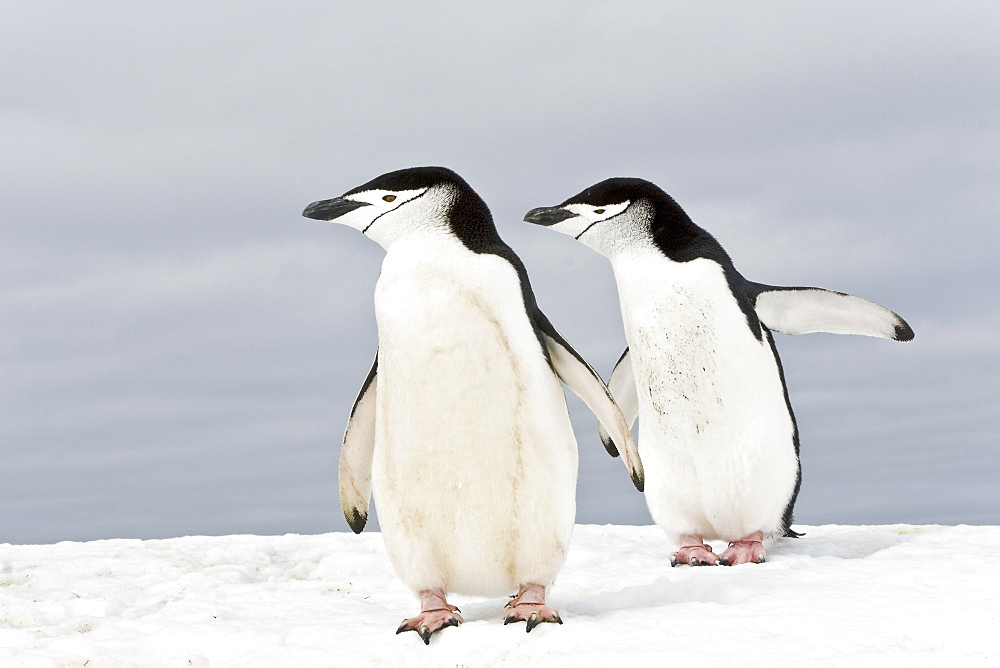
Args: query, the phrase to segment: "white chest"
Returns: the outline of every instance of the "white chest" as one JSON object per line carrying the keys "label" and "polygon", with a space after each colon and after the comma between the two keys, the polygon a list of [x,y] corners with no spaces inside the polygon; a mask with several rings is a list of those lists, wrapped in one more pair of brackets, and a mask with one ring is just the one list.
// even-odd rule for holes
{"label": "white chest", "polygon": [[549,430],[551,419],[542,419],[563,401],[561,387],[548,365],[525,308],[518,274],[508,261],[490,254],[475,254],[450,237],[444,240],[419,241],[405,248],[395,244],[384,262],[375,297],[379,336],[379,390],[376,409],[376,437],[383,455],[402,466],[412,458],[426,463],[438,457],[454,464],[455,457],[476,466],[477,450],[502,444],[503,458],[526,442],[537,448],[537,432]]}
{"label": "white chest", "polygon": [[[510,364],[512,341],[531,329],[525,313],[517,274],[511,265],[497,256],[469,252],[457,239],[446,237],[397,244],[386,256],[375,294],[375,307],[380,342],[380,378],[384,372],[427,373],[430,378],[444,378],[457,369],[470,376],[501,363]],[[413,380],[405,376],[400,379],[409,384]],[[441,384],[425,382],[424,386]]]}
{"label": "white chest", "polygon": [[563,559],[573,523],[576,470],[576,447],[560,384],[550,369],[525,309],[518,274],[508,262],[494,255],[472,253],[453,240],[394,243],[385,260],[374,298],[379,332],[378,387],[372,479],[376,503],[389,555],[402,578],[417,591],[438,586],[453,591],[493,594],[515,588],[520,582],[550,582]]}
{"label": "white chest", "polygon": [[733,540],[759,529],[768,533],[779,530],[782,513],[794,488],[797,468],[792,422],[774,354],[765,335],[756,339],[718,264],[702,259],[677,264],[661,257],[639,257],[632,262],[615,262],[626,333],[630,346],[639,407],[639,448],[646,471],[646,497],[653,519],[675,537],[687,533]]}
{"label": "white chest", "polygon": [[659,424],[665,429],[696,435],[719,430],[724,425],[727,435],[749,415],[761,415],[760,404],[779,399],[783,411],[783,394],[772,352],[766,340],[754,337],[740,308],[730,290],[721,267],[712,261],[701,259],[685,263],[673,263],[661,257],[641,256],[616,262],[615,266],[627,339],[631,349],[640,406],[640,423],[645,430]]}

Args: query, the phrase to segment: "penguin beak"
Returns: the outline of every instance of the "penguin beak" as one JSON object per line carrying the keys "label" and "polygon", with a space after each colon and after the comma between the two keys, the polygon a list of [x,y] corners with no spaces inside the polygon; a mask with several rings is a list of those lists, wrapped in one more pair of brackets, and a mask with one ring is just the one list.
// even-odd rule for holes
{"label": "penguin beak", "polygon": [[560,207],[541,207],[533,209],[526,214],[524,221],[535,224],[546,226],[551,226],[568,219],[577,215]]}
{"label": "penguin beak", "polygon": [[303,212],[302,216],[312,219],[326,221],[331,221],[352,211],[363,206],[367,206],[369,203],[339,198],[335,198],[327,200],[319,201],[310,204]]}

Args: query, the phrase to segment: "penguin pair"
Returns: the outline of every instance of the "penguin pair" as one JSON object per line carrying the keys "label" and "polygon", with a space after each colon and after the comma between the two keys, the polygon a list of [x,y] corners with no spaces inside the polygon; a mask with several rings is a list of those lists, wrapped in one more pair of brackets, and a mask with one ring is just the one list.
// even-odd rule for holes
{"label": "penguin pair", "polygon": [[[379,350],[350,415],[340,459],[340,497],[346,519],[356,533],[365,527],[370,495],[374,493],[388,555],[401,579],[420,597],[421,613],[402,622],[396,633],[415,630],[427,644],[433,632],[462,623],[461,613],[445,599],[448,592],[491,596],[518,591],[507,605],[505,624],[525,620],[528,632],[541,622],[563,623],[557,611],[545,604],[545,593],[563,564],[574,521],[577,450],[560,381],[577,393],[597,416],[605,448],[622,459],[636,487],[645,492],[653,517],[681,547],[671,562],[697,564],[764,561],[763,537],[790,534],[791,514],[800,481],[797,432],[770,329],[787,332],[834,331],[908,340],[913,333],[898,316],[865,300],[819,289],[766,286],[743,280],[720,245],[653,184],[636,179],[611,179],[588,189],[559,206],[532,210],[525,220],[565,232],[609,257],[616,273],[628,345],[607,386],[538,309],[522,262],[498,235],[487,205],[460,176],[443,167],[391,171],[334,199],[314,203],[304,210],[305,217],[348,224],[387,249],[375,295]],[[730,540],[731,547],[717,558],[703,539]],[[637,450],[629,428],[639,416],[642,437]],[[650,474],[646,485],[641,455]]]}

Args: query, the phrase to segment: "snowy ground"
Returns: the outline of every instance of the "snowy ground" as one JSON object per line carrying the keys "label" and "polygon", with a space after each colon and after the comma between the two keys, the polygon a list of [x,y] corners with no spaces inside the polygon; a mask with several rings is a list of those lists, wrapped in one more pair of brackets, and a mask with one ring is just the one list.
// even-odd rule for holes
{"label": "snowy ground", "polygon": [[1000,527],[886,526],[840,526],[796,527],[808,536],[771,545],[767,564],[733,567],[669,568],[667,543],[657,527],[577,526],[569,558],[548,601],[560,610],[565,625],[544,624],[527,635],[523,625],[502,626],[503,599],[454,598],[467,623],[435,635],[426,647],[415,633],[393,634],[402,618],[417,611],[416,600],[392,573],[379,534],[194,537],[160,540],[114,540],[35,546],[0,545],[0,666],[216,666],[441,665],[445,666],[596,665],[760,666],[769,665],[987,666],[1000,664],[1000,573],[996,547],[1000,542]]}

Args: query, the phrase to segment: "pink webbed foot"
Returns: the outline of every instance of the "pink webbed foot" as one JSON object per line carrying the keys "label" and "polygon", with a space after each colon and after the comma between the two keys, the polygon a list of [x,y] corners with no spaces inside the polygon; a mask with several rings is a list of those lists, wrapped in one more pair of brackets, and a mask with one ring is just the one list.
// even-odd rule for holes
{"label": "pink webbed foot", "polygon": [[416,631],[426,645],[429,645],[431,635],[442,629],[453,626],[457,626],[464,621],[458,608],[447,603],[444,594],[440,589],[420,592],[421,613],[413,618],[405,619],[397,629],[396,634],[406,631]]}
{"label": "pink webbed foot", "polygon": [[517,596],[507,603],[506,607],[509,611],[504,621],[505,625],[516,622],[526,621],[526,632],[529,632],[539,624],[545,622],[564,624],[557,611],[545,604],[544,598],[545,592],[545,586],[534,584],[527,584],[522,586]]}
{"label": "pink webbed foot", "polygon": [[764,563],[766,559],[766,551],[762,543],[763,536],[762,532],[757,532],[730,543],[728,548],[720,556],[720,563],[725,566],[737,565],[747,563]]}
{"label": "pink webbed foot", "polygon": [[719,561],[719,557],[713,553],[711,546],[704,544],[700,536],[687,535],[681,537],[681,547],[671,555],[671,566],[675,566],[679,564],[686,564],[694,566],[709,565],[716,565]]}

